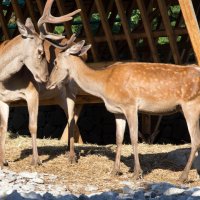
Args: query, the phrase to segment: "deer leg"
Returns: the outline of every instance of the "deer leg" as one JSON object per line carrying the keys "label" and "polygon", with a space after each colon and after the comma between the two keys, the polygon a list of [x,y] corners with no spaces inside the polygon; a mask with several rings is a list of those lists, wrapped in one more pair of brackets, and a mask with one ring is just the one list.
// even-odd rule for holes
{"label": "deer leg", "polygon": [[69,98],[67,98],[68,118],[68,135],[69,133],[68,142],[69,156],[69,160],[71,163],[75,163],[76,161],[76,157],[74,147],[74,132],[75,122],[74,115],[75,101],[73,99]]}
{"label": "deer leg", "polygon": [[[78,142],[79,144],[83,144],[82,138],[78,127],[77,124],[78,119],[82,108],[82,105],[76,105],[74,111],[74,118],[75,122],[74,133],[74,138],[75,142]],[[65,128],[61,137],[61,141],[63,142],[67,142],[68,144],[69,135],[68,131],[69,129],[69,125],[68,122]],[[60,105],[63,109],[65,113],[67,118],[68,118],[68,112],[67,103],[64,104],[64,105],[60,103]]]}
{"label": "deer leg", "polygon": [[38,114],[39,102],[39,98],[38,94],[34,93],[32,94],[27,96],[27,103],[29,115],[29,130],[31,135],[32,141],[32,145],[33,151],[32,160],[31,164],[34,165],[41,165],[42,163],[39,158],[38,153],[37,144],[36,139],[37,141],[37,122]]}
{"label": "deer leg", "polygon": [[142,175],[142,171],[139,160],[138,151],[138,119],[137,110],[138,109],[135,108],[127,110],[126,115],[127,120],[129,127],[130,136],[131,142],[133,148],[134,156],[134,162],[135,160],[134,167],[134,178],[137,179],[141,177]]}
{"label": "deer leg", "polygon": [[9,110],[9,106],[3,102],[0,102],[0,115],[1,119],[0,130],[0,168],[3,168],[3,166],[8,166],[8,162],[5,159],[5,146],[6,134],[8,122]]}
{"label": "deer leg", "polygon": [[117,115],[116,113],[115,117],[116,125],[116,141],[117,147],[115,160],[114,167],[112,171],[113,176],[114,175],[116,175],[120,174],[120,166],[121,150],[122,144],[124,137],[124,135],[126,123],[125,117],[122,115]]}
{"label": "deer leg", "polygon": [[[60,99],[55,99],[57,100],[59,105],[64,111],[67,119],[68,119],[68,109],[66,97],[65,99],[59,98]],[[68,123],[67,123],[60,139],[62,142],[68,142],[68,138],[69,140],[68,135],[69,137],[68,129],[69,131]]]}
{"label": "deer leg", "polygon": [[56,99],[60,107],[64,110],[65,114],[68,119],[68,122],[61,137],[61,141],[68,142],[67,152],[68,150],[69,152],[69,162],[71,163],[75,163],[76,161],[76,157],[74,149],[74,123],[75,125],[74,117],[74,113],[75,101],[74,99],[69,97],[71,95],[64,93],[66,91],[63,91],[62,95],[58,98]]}
{"label": "deer leg", "polygon": [[184,106],[182,107],[183,111],[187,124],[191,140],[191,150],[189,158],[185,167],[179,179],[181,182],[185,182],[188,178],[188,175],[192,165],[193,161],[195,157],[195,155],[200,145],[200,139],[199,122],[199,113],[198,109],[196,105],[192,107],[191,108],[191,104],[190,106]]}
{"label": "deer leg", "polygon": [[75,126],[74,130],[75,128],[74,133],[74,138],[75,142],[78,142],[79,144],[83,144],[83,142],[79,129],[77,125],[78,119],[83,106],[84,105],[78,104],[76,106],[75,104],[74,114]]}

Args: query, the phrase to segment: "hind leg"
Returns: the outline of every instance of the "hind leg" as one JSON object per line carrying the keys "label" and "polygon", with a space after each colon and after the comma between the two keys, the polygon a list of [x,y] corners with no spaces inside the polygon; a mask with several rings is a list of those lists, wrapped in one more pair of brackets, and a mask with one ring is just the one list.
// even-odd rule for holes
{"label": "hind leg", "polygon": [[188,177],[189,172],[191,168],[196,153],[200,145],[200,140],[199,121],[199,111],[200,109],[194,103],[194,105],[190,103],[190,104],[182,106],[182,108],[187,124],[191,140],[191,150],[189,158],[185,167],[179,179],[182,182],[186,181]]}
{"label": "hind leg", "polygon": [[126,123],[125,117],[122,115],[115,115],[116,127],[116,141],[117,147],[115,160],[114,167],[112,171],[113,176],[114,175],[116,175],[120,174],[120,163],[121,153],[122,141],[123,143],[125,129]]}
{"label": "hind leg", "polygon": [[3,102],[0,102],[0,119],[1,117],[0,126],[0,167],[2,168],[3,166],[7,166],[8,164],[8,163],[5,159],[5,146],[6,134],[8,122],[9,110],[9,106]]}
{"label": "hind leg", "polygon": [[136,106],[132,106],[126,110],[126,116],[129,127],[131,142],[133,148],[134,158],[134,179],[137,179],[141,177],[142,175],[142,170],[140,164],[138,152],[138,121],[137,108]]}

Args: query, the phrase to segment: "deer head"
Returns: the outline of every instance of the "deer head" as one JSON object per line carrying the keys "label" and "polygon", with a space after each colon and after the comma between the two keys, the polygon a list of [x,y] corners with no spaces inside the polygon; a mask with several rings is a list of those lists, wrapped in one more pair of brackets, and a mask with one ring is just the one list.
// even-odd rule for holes
{"label": "deer head", "polygon": [[46,82],[48,79],[48,69],[47,62],[45,58],[43,46],[43,41],[36,32],[34,27],[30,18],[29,17],[26,21],[25,25],[23,24],[19,21],[17,21],[18,29],[21,35],[22,43],[21,47],[20,47],[22,52],[21,56],[24,56],[20,59],[22,60],[22,64],[25,64],[29,70],[30,70],[34,77],[37,82]]}
{"label": "deer head", "polygon": [[23,54],[22,52],[23,57],[21,59],[22,64],[25,64],[29,70],[30,70],[34,77],[36,81],[41,82],[46,82],[48,79],[48,68],[46,59],[44,53],[44,49],[43,44],[44,40],[48,40],[51,44],[58,48],[63,49],[67,48],[69,44],[73,42],[75,38],[74,34],[66,44],[62,45],[58,44],[54,41],[62,39],[64,36],[57,35],[47,32],[45,24],[48,23],[59,23],[71,20],[73,15],[74,15],[79,12],[80,12],[80,9],[66,15],[59,17],[53,17],[50,13],[51,7],[53,3],[54,0],[47,0],[44,10],[43,14],[39,20],[38,22],[38,26],[40,31],[40,35],[37,34],[31,19],[27,18],[25,25],[21,23],[21,22],[17,20],[17,23],[19,31],[21,35],[22,43],[21,47]]}
{"label": "deer head", "polygon": [[73,45],[63,52],[59,53],[57,57],[54,62],[54,67],[50,75],[50,77],[46,87],[48,88],[46,89],[54,89],[58,84],[62,83],[65,79],[69,77],[70,73],[70,68],[73,67],[73,56],[70,60],[70,56],[73,55],[81,57],[85,54],[87,53],[87,52],[91,47],[91,45],[88,45],[84,46],[85,42],[84,40],[81,41]]}

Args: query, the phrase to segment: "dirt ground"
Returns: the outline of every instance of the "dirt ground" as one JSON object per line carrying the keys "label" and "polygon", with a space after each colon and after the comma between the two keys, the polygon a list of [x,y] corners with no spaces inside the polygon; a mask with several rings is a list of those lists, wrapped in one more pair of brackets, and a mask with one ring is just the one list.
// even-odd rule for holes
{"label": "dirt ground", "polygon": [[[177,180],[184,167],[172,162],[171,160],[167,160],[167,154],[178,149],[189,149],[191,145],[187,144],[178,146],[169,144],[165,145],[157,145],[139,144],[140,159],[142,168],[144,171],[144,175],[142,180],[135,182],[132,177],[133,162],[132,149],[131,145],[124,145],[122,149],[121,167],[122,175],[115,177],[111,176],[110,172],[111,172],[114,162],[116,145],[101,146],[88,144],[82,145],[76,144],[76,150],[78,157],[78,163],[72,165],[68,162],[66,154],[66,145],[55,139],[38,139],[38,147],[40,158],[43,162],[42,166],[35,167],[30,165],[32,152],[31,147],[31,139],[28,137],[23,137],[11,138],[9,135],[6,142],[6,158],[9,162],[9,167],[7,169],[18,172],[24,171],[53,174],[58,176],[56,183],[61,185],[65,184],[73,193],[74,188],[76,188],[76,192],[81,193],[82,187],[89,184],[97,187],[99,192],[110,190],[118,191],[122,188],[124,183],[128,181],[135,187],[144,186],[145,184],[159,182],[167,182],[178,185],[179,184]],[[196,170],[192,169],[189,175],[189,180],[185,185],[189,187],[200,185],[200,180],[197,179],[197,174]]]}

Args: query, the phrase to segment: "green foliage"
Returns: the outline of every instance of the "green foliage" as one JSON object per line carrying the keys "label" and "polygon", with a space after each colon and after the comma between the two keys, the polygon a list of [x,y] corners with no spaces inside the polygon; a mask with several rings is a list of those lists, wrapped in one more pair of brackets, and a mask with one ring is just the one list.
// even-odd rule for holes
{"label": "green foliage", "polygon": [[141,17],[140,10],[138,9],[134,10],[133,9],[132,14],[130,19],[130,23],[129,24],[132,31],[136,26],[137,28],[137,26],[139,23],[141,19]]}
{"label": "green foliage", "polygon": [[[134,32],[141,24],[141,14],[139,9],[134,9],[131,14],[130,18],[128,20],[129,25],[131,32]],[[175,6],[170,6],[168,10],[168,13],[172,27],[176,27],[177,20],[180,14],[180,6],[178,5],[173,5]],[[89,24],[90,22],[90,27],[94,35],[96,35],[101,25],[101,22],[100,17],[98,13],[93,13],[90,19]],[[82,20],[80,16],[81,15],[77,15],[74,19],[71,26],[72,30],[72,32],[77,34],[79,36],[80,32],[83,28]],[[122,26],[121,21],[119,15],[117,15],[114,20],[111,30],[113,34],[118,34],[122,31]],[[158,17],[154,17],[151,21],[151,25],[152,31],[155,31],[159,25],[159,19]],[[169,40],[168,37],[160,37],[156,40],[158,45],[162,45],[169,44]],[[64,31],[64,26],[62,25],[57,25],[56,27],[55,25],[54,33],[58,34],[62,34]],[[16,23],[12,21],[11,20],[8,24],[9,28],[11,32],[16,28]],[[10,5],[11,0],[3,0],[2,3],[4,5]],[[137,41],[138,46],[142,46],[144,42],[142,37],[141,39]],[[22,6],[24,6],[25,1],[23,0],[18,0],[18,3]],[[180,42],[182,38],[183,37],[179,36],[177,38],[177,42]],[[108,17],[108,21],[110,18],[112,13],[109,13]],[[153,11],[156,11],[155,8],[153,8]],[[185,26],[183,25],[185,24],[181,25],[179,26]],[[3,14],[6,15],[6,13]]]}

